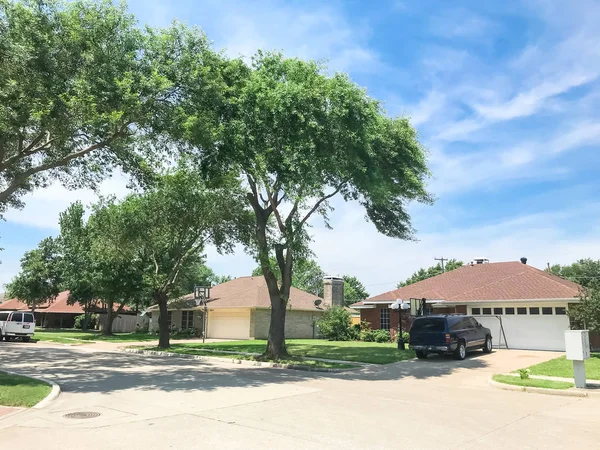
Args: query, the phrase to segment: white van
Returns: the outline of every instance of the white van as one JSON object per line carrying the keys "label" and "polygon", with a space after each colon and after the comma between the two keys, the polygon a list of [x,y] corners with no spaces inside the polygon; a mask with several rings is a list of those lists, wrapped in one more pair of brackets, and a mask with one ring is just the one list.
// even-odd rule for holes
{"label": "white van", "polygon": [[29,342],[34,333],[35,329],[35,319],[33,313],[25,311],[0,311],[0,341],[3,337],[7,341],[20,337],[25,342]]}

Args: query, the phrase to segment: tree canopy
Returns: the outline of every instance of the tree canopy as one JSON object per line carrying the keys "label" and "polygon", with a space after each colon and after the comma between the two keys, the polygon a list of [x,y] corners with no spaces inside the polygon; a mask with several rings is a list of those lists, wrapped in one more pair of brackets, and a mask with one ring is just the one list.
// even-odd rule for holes
{"label": "tree canopy", "polygon": [[364,286],[357,277],[352,276],[348,275],[343,275],[344,283],[344,302],[346,306],[348,306],[353,303],[363,300],[369,297],[369,294],[366,290]]}
{"label": "tree canopy", "polygon": [[596,260],[589,258],[581,259],[569,265],[564,265],[556,264],[550,267],[549,272],[553,274],[577,283],[586,288],[600,288],[600,260]]}
{"label": "tree canopy", "polygon": [[462,267],[464,263],[455,259],[449,259],[444,265],[443,270],[440,263],[437,264],[426,269],[422,268],[415,272],[408,278],[404,281],[399,282],[397,286],[399,288],[436,276],[456,269]]}
{"label": "tree canopy", "polygon": [[[286,306],[293,277],[294,257],[306,250],[309,239],[307,228],[313,215],[321,215],[326,220],[331,209],[328,201],[338,194],[345,200],[358,202],[364,209],[367,217],[382,234],[401,239],[413,239],[413,231],[406,205],[412,200],[429,204],[432,200],[424,185],[429,175],[425,153],[408,118],[389,118],[379,103],[371,98],[344,74],[327,75],[322,66],[315,62],[283,57],[279,54],[258,52],[249,66],[240,60],[231,61],[222,77],[229,88],[220,105],[220,122],[211,129],[217,130],[218,136],[210,145],[195,138],[195,134],[204,130],[188,120],[180,134],[186,143],[195,148],[198,162],[208,174],[234,170],[241,176],[247,189],[247,201],[255,215],[255,237],[249,244],[256,254],[268,286],[271,302],[271,323],[266,355],[277,358],[286,355],[284,335]],[[194,98],[195,82],[185,88],[186,109],[192,117],[197,107]],[[271,254],[275,256],[281,276],[280,284],[270,261]]]}
{"label": "tree canopy", "polygon": [[[325,273],[314,259],[299,258],[295,263],[292,278],[292,286],[315,295],[322,297],[324,290],[323,280]],[[281,281],[281,272],[279,268],[275,257],[270,257],[269,260],[272,270],[280,283]],[[260,265],[252,271],[252,276],[263,276],[262,267]]]}
{"label": "tree canopy", "polygon": [[27,304],[33,312],[40,305],[54,300],[60,291],[59,287],[61,282],[60,269],[60,256],[56,240],[52,238],[47,238],[42,240],[36,249],[26,252],[21,261],[21,271],[6,287],[6,293],[11,298],[17,298]]}

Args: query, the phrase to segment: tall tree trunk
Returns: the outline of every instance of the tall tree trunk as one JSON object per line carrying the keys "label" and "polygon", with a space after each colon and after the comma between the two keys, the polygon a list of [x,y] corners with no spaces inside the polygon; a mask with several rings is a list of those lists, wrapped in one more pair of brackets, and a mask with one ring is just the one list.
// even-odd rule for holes
{"label": "tall tree trunk", "polygon": [[114,319],[113,309],[114,303],[111,299],[107,303],[107,315],[105,325],[102,331],[103,331],[102,334],[106,336],[111,336],[113,335],[112,330],[112,326]]}
{"label": "tall tree trunk", "polygon": [[170,347],[170,332],[168,324],[168,309],[167,305],[168,299],[166,294],[157,290],[153,294],[153,298],[155,302],[159,304],[159,341],[158,348],[166,349]]}
{"label": "tall tree trunk", "polygon": [[285,326],[286,304],[280,299],[279,291],[274,296],[270,294],[271,300],[271,316],[268,339],[265,355],[266,358],[278,360],[289,356],[285,342]]}

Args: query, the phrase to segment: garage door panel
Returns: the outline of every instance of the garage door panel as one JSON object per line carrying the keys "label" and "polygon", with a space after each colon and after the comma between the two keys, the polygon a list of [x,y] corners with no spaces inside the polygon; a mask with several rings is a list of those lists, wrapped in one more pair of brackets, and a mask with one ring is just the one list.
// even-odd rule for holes
{"label": "garage door panel", "polygon": [[[508,348],[513,349],[546,350],[565,351],[564,335],[564,331],[569,329],[569,321],[567,316],[563,315],[502,315],[501,317]],[[500,342],[504,347],[504,336],[500,336],[500,321],[494,316],[488,317],[477,317],[478,321],[491,330],[495,347]]]}
{"label": "garage door panel", "polygon": [[233,339],[249,339],[250,323],[250,316],[249,312],[222,312],[210,312],[208,318],[208,335],[210,338]]}

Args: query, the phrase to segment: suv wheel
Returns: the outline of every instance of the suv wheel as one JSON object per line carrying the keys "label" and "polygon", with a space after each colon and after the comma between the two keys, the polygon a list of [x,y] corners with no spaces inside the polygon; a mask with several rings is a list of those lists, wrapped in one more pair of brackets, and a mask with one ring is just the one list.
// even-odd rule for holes
{"label": "suv wheel", "polygon": [[30,342],[31,338],[30,336],[26,336],[22,337],[23,342]]}
{"label": "suv wheel", "polygon": [[460,341],[456,350],[454,354],[456,360],[464,360],[466,356],[466,348],[465,343],[464,341]]}
{"label": "suv wheel", "polygon": [[425,359],[427,358],[427,354],[424,352],[426,351],[418,350],[417,349],[416,354],[417,358],[420,359]]}
{"label": "suv wheel", "polygon": [[486,336],[485,345],[484,343],[483,352],[486,353],[491,353],[492,351],[492,340],[490,336]]}

